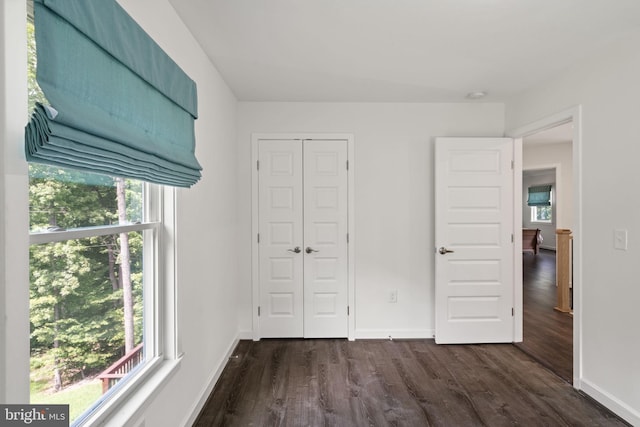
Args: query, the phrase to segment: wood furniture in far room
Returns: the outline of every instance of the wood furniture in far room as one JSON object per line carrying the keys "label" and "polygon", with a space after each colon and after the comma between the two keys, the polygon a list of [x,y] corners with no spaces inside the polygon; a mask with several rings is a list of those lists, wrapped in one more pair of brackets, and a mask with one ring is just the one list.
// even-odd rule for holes
{"label": "wood furniture in far room", "polygon": [[532,229],[522,228],[522,248],[523,252],[526,251],[532,251],[536,255],[538,254],[539,248],[540,229]]}

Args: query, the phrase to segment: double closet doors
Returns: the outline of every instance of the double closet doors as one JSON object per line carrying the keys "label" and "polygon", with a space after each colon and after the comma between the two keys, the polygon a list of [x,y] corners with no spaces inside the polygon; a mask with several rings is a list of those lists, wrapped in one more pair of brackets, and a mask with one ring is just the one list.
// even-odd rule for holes
{"label": "double closet doors", "polygon": [[348,150],[346,140],[284,140],[262,139],[258,141],[258,270],[259,303],[258,312],[259,336],[265,338],[286,337],[324,338],[329,337],[348,337]]}

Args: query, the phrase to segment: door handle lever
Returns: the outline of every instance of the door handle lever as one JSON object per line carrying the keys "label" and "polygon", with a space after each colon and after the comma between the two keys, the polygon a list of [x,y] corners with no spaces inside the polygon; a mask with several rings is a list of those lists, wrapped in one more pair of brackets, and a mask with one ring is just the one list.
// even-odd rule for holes
{"label": "door handle lever", "polygon": [[319,252],[319,250],[312,249],[311,247],[307,247],[305,250],[306,253],[309,254],[313,253],[314,252]]}
{"label": "door handle lever", "polygon": [[455,251],[446,248],[444,247],[440,247],[438,251],[439,253],[443,255],[447,253],[452,253]]}
{"label": "door handle lever", "polygon": [[295,253],[300,253],[301,251],[300,246],[299,248],[298,246],[293,249],[288,249],[287,251]]}

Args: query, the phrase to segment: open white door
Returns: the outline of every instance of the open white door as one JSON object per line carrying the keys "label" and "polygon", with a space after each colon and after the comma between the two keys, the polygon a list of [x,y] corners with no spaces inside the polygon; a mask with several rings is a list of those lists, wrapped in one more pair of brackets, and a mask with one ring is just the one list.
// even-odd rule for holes
{"label": "open white door", "polygon": [[440,344],[455,343],[479,343],[512,342],[514,327],[513,309],[514,305],[513,248],[514,229],[513,218],[514,201],[513,190],[513,140],[509,138],[437,138],[435,148],[435,242],[436,246],[435,261],[436,279],[435,300],[436,342]]}

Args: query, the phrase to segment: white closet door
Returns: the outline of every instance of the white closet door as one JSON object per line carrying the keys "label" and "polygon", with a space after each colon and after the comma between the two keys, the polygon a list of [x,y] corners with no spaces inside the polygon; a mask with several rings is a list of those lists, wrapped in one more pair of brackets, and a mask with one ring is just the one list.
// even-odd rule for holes
{"label": "white closet door", "polygon": [[262,140],[259,144],[259,228],[260,232],[259,253],[260,311],[260,329],[262,337],[303,337],[303,331],[303,227],[303,167],[301,141],[289,140]]}
{"label": "white closet door", "polygon": [[258,216],[260,241],[258,245],[259,261],[259,308],[260,336],[265,338],[280,337],[300,337],[311,338],[348,336],[348,205],[347,140],[260,140],[258,146]]}
{"label": "white closet door", "polygon": [[348,245],[347,241],[348,225],[347,142],[341,141],[304,140],[304,320],[304,337],[309,338],[334,337],[348,337]]}

